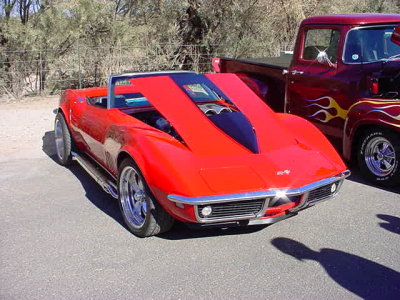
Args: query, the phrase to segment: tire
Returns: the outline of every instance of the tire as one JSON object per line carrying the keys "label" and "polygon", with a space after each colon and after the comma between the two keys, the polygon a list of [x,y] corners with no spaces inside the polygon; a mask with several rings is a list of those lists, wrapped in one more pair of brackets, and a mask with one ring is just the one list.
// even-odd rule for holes
{"label": "tire", "polygon": [[365,132],[360,138],[357,151],[357,155],[359,167],[364,178],[376,184],[389,187],[400,184],[400,135],[384,129],[377,128],[379,129],[371,129]]}
{"label": "tire", "polygon": [[64,166],[70,165],[72,161],[72,156],[71,152],[72,148],[72,141],[70,133],[63,114],[59,112],[56,116],[55,119],[54,131],[55,135],[56,152],[59,163]]}
{"label": "tire", "polygon": [[174,220],[161,206],[155,199],[150,190],[141,172],[132,159],[126,158],[119,166],[118,186],[119,194],[119,205],[124,221],[133,234],[139,237],[147,237],[163,233],[169,230],[174,225]]}

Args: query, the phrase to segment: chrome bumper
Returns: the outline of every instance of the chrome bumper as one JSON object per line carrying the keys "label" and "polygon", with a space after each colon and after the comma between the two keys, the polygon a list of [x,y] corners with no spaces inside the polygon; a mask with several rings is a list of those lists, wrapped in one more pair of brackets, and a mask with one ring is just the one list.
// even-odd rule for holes
{"label": "chrome bumper", "polygon": [[[233,194],[218,195],[194,197],[190,197],[175,195],[168,195],[168,199],[178,204],[183,204],[197,206],[200,205],[210,205],[219,203],[223,203],[241,201],[249,201],[259,199],[266,199],[265,204],[260,213],[254,216],[234,217],[211,219],[201,218],[197,212],[196,207],[195,207],[197,222],[206,223],[242,220],[254,220],[259,219],[264,215],[269,204],[269,199],[283,195],[288,197],[297,196],[301,196],[299,204],[288,211],[289,213],[293,213],[311,206],[318,202],[327,200],[336,196],[345,178],[350,175],[350,171],[347,170],[336,175],[298,188],[286,190],[272,190],[252,192]],[[335,183],[337,182],[338,186],[335,192],[329,197],[315,201],[309,201],[308,196],[311,191],[327,185]]]}

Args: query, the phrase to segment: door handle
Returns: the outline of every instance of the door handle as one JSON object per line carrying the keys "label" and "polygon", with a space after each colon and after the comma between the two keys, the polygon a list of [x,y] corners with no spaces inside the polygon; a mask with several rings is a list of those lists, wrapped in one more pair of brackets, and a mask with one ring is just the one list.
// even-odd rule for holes
{"label": "door handle", "polygon": [[300,75],[305,73],[303,71],[293,70],[291,72],[292,76],[293,75],[299,74]]}

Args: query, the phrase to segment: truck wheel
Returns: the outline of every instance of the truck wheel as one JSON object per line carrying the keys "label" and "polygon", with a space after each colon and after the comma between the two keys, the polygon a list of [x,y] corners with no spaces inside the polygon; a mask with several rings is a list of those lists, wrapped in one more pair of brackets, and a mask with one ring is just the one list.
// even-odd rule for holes
{"label": "truck wheel", "polygon": [[147,237],[163,233],[167,231],[173,226],[174,220],[159,204],[151,193],[141,172],[132,159],[128,158],[123,160],[119,168],[118,184],[119,194],[119,203],[123,218],[126,224],[133,234],[139,237]]}
{"label": "truck wheel", "polygon": [[389,186],[400,184],[400,137],[394,133],[384,129],[372,129],[365,132],[362,136],[359,142],[358,153],[358,162],[362,175],[368,180],[380,185]]}
{"label": "truck wheel", "polygon": [[60,164],[66,166],[70,164],[72,160],[71,150],[72,148],[72,142],[70,133],[68,127],[64,118],[63,114],[59,113],[56,116],[54,126],[55,140],[57,157]]}

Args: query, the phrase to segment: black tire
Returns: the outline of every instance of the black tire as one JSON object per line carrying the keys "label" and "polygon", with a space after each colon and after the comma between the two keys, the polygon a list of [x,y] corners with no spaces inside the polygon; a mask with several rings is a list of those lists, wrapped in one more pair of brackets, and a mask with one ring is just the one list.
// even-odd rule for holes
{"label": "black tire", "polygon": [[59,163],[64,166],[70,165],[72,161],[72,153],[71,155],[72,147],[72,141],[70,133],[63,114],[59,112],[55,118],[55,124],[54,128],[55,136],[56,152]]}
{"label": "black tire", "polygon": [[385,129],[378,128],[376,129],[370,129],[364,132],[359,141],[357,151],[357,157],[358,163],[362,176],[369,181],[382,186],[390,187],[400,184],[400,135]]}
{"label": "black tire", "polygon": [[[148,186],[144,177],[139,169],[132,159],[126,158],[121,163],[119,167],[118,179],[119,203],[120,209],[125,223],[134,235],[141,237],[148,237],[163,233],[171,229],[174,223],[174,219],[163,209],[152,194]],[[140,207],[140,213],[136,212],[133,212],[136,205]],[[133,183],[140,188],[136,190],[132,189]],[[128,178],[137,178],[132,182],[125,180]]]}

